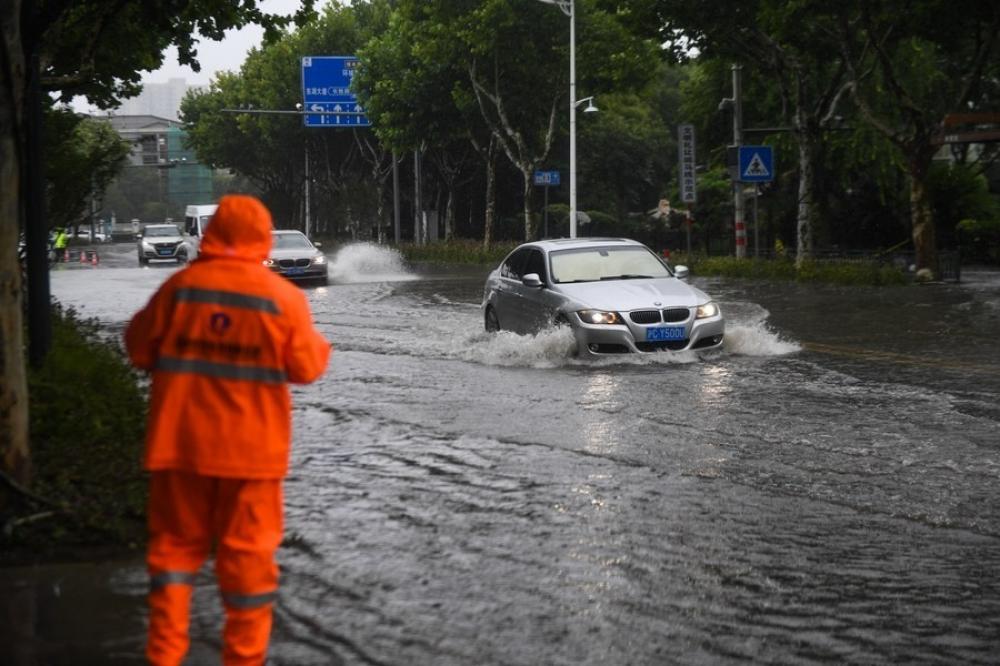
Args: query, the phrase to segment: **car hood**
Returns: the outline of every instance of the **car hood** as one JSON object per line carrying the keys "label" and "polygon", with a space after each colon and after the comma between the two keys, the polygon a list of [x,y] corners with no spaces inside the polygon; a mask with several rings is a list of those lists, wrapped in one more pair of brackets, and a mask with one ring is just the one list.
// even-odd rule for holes
{"label": "car hood", "polygon": [[269,257],[273,259],[284,259],[301,258],[306,257],[311,258],[321,254],[316,248],[293,248],[281,249],[273,248],[270,252]]}
{"label": "car hood", "polygon": [[672,278],[620,280],[556,285],[556,289],[574,301],[581,307],[612,311],[627,311],[639,309],[661,309],[673,307],[694,307],[710,300],[706,294],[683,281]]}
{"label": "car hood", "polygon": [[161,243],[175,243],[184,241],[184,238],[180,236],[144,236],[141,240],[150,244]]}

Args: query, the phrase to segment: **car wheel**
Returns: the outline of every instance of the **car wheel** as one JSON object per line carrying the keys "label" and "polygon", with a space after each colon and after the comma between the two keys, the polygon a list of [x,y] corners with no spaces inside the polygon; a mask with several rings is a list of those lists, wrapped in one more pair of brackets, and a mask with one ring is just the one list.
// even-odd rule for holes
{"label": "car wheel", "polygon": [[495,311],[492,307],[487,307],[485,314],[485,329],[487,332],[494,333],[500,331],[500,324]]}
{"label": "car wheel", "polygon": [[553,319],[553,326],[558,327],[568,326],[571,324],[565,314],[561,313],[556,313]]}

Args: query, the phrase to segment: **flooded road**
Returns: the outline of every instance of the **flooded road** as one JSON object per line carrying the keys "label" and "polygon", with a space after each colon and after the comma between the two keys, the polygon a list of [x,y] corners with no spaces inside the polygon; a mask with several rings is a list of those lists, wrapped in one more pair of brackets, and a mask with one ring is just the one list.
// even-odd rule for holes
{"label": "flooded road", "polygon": [[[1000,631],[1000,273],[966,272],[964,284],[872,289],[692,279],[720,302],[728,323],[725,349],[702,356],[662,354],[594,361],[574,358],[572,335],[555,330],[528,337],[483,333],[479,303],[486,269],[410,269],[384,248],[348,246],[331,258],[332,284],[307,290],[315,318],[336,349],[329,371],[317,384],[295,389],[293,471],[286,483],[286,540],[280,552],[282,587],[270,652],[272,664],[465,664],[998,663]],[[0,623],[0,662],[16,664],[141,663],[146,582],[142,561],[0,570],[0,598],[11,623]],[[173,268],[135,268],[132,247],[106,250],[100,267],[54,270],[51,289],[58,299],[118,332]],[[207,566],[195,593],[190,664],[218,663],[221,606]]]}

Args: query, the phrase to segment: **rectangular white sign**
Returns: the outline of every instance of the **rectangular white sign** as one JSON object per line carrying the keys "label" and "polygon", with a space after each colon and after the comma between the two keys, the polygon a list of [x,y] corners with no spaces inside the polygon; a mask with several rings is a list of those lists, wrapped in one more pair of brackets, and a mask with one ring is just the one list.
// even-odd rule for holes
{"label": "rectangular white sign", "polygon": [[695,141],[695,134],[693,125],[687,124],[678,125],[679,155],[679,172],[681,200],[685,203],[694,203],[696,199]]}

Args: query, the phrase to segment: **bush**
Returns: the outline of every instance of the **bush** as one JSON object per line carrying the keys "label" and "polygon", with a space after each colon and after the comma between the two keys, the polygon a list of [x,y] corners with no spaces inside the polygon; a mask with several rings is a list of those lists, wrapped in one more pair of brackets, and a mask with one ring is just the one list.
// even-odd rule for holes
{"label": "bush", "polygon": [[81,320],[73,310],[53,307],[53,345],[41,369],[29,369],[30,435],[33,470],[31,496],[19,497],[17,514],[2,537],[7,548],[31,553],[32,557],[69,554],[78,546],[136,547],[143,541],[147,482],[140,464],[146,413],[146,393],[117,343],[104,339],[96,320]]}
{"label": "bush", "polygon": [[423,261],[441,263],[484,264],[490,265],[498,263],[518,245],[518,243],[494,243],[488,248],[484,248],[481,241],[464,240],[460,239],[447,242],[431,243],[422,246],[411,243],[401,244],[398,249],[406,260],[413,262]]}
{"label": "bush", "polygon": [[908,282],[907,275],[898,267],[873,261],[823,260],[805,261],[799,268],[791,258],[766,259],[723,257],[709,257],[679,254],[674,256],[673,263],[687,265],[694,274],[757,279],[785,280],[852,285],[885,285],[904,284]]}

